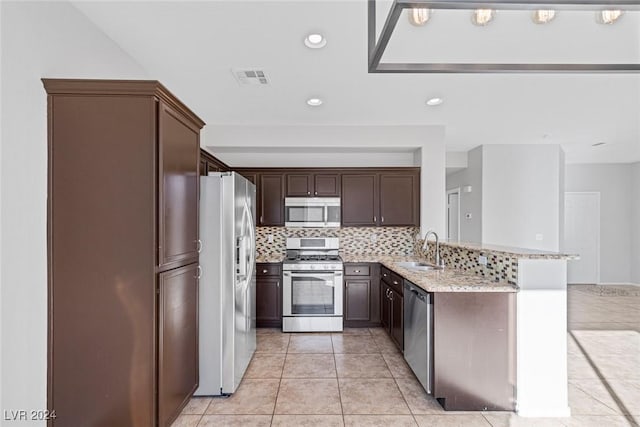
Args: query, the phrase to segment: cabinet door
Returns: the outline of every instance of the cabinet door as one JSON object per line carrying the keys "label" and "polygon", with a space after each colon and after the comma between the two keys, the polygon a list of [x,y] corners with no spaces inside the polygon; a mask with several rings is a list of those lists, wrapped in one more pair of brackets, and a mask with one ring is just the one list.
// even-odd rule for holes
{"label": "cabinet door", "polygon": [[380,285],[381,293],[380,297],[381,301],[381,324],[388,332],[390,328],[391,314],[391,303],[388,294],[390,290],[389,286],[385,283],[381,281],[381,287]]}
{"label": "cabinet door", "polygon": [[314,174],[314,196],[321,197],[340,197],[340,174]]}
{"label": "cabinet door", "polygon": [[390,333],[392,339],[401,351],[403,350],[404,336],[403,317],[404,319],[403,310],[403,296],[401,295],[392,288],[390,292],[391,298],[391,310]]}
{"label": "cabinet door", "polygon": [[371,226],[377,224],[378,216],[377,178],[377,174],[344,174],[342,177],[342,195],[341,199],[342,213],[342,226]]}
{"label": "cabinet door", "polygon": [[392,174],[380,174],[380,225],[387,226],[403,226],[418,225],[419,221],[419,177],[418,173],[403,174],[396,173]]}
{"label": "cabinet door", "polygon": [[198,264],[196,263],[159,274],[158,341],[158,422],[160,426],[168,426],[188,401],[198,385],[198,281],[197,276]]}
{"label": "cabinet door", "polygon": [[284,225],[284,210],[283,183],[284,179],[282,174],[262,174],[259,176],[260,184],[259,188],[260,194],[260,204],[259,225],[280,226]]}
{"label": "cabinet door", "polygon": [[190,261],[196,261],[198,257],[198,221],[199,175],[198,170],[200,162],[199,129],[179,113],[163,103],[159,104],[159,169],[158,173],[159,189],[159,216],[158,263],[161,268],[166,268]]}
{"label": "cabinet door", "polygon": [[279,277],[263,277],[257,279],[256,286],[256,325],[259,327],[275,327],[281,324],[282,314],[282,309],[281,304],[282,299],[281,282]]}
{"label": "cabinet door", "polygon": [[313,187],[313,176],[310,174],[286,174],[286,197],[307,196],[311,196]]}
{"label": "cabinet door", "polygon": [[345,284],[344,321],[370,321],[370,299],[371,281],[367,278],[345,278]]}

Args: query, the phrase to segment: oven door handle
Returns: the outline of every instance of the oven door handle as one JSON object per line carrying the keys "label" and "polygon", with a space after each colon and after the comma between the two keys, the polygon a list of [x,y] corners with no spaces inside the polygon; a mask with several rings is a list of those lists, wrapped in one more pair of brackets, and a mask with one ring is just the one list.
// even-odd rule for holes
{"label": "oven door handle", "polygon": [[303,273],[291,272],[284,272],[283,274],[288,277],[295,278],[319,278],[323,279],[325,278],[329,280],[334,280],[336,275],[342,275],[342,272],[320,273],[315,273],[307,272]]}

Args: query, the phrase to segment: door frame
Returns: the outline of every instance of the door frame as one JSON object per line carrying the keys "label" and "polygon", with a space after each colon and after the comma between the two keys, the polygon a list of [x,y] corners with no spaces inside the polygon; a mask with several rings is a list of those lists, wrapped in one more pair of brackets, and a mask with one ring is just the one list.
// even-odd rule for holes
{"label": "door frame", "polygon": [[[566,221],[566,199],[568,195],[589,195],[596,196],[598,208],[597,211],[597,219],[598,225],[596,232],[596,254],[597,252],[596,261],[596,285],[601,284],[601,192],[593,191],[565,191],[564,196],[564,216],[563,221]],[[564,245],[566,246],[566,236],[563,236]],[[566,228],[563,223],[563,232],[566,233]]]}
{"label": "door frame", "polygon": [[458,228],[458,235],[457,242],[461,242],[460,229],[461,222],[460,219],[460,212],[461,187],[456,188],[452,189],[446,191],[447,218],[446,236],[448,241],[449,233],[449,194],[458,194],[457,224]]}

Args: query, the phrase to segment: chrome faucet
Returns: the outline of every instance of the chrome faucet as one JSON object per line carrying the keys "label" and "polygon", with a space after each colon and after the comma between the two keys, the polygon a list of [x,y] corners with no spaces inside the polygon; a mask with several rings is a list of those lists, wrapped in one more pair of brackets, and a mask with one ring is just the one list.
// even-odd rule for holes
{"label": "chrome faucet", "polygon": [[436,232],[430,229],[425,235],[422,250],[424,253],[427,249],[428,245],[428,237],[432,234],[435,238],[435,258],[434,256],[435,265],[439,267],[443,267],[444,263],[440,255],[439,238]]}

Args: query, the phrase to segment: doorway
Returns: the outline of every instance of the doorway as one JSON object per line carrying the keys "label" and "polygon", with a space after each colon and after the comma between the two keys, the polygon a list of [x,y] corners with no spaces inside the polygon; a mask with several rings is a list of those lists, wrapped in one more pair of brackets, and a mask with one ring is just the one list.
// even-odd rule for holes
{"label": "doorway", "polygon": [[598,284],[600,280],[600,192],[566,192],[565,198],[564,240],[565,244],[564,253],[579,254],[580,260],[568,260],[568,284]]}
{"label": "doorway", "polygon": [[460,205],[459,201],[460,193],[460,188],[458,188],[447,191],[447,240],[452,241],[460,241]]}

